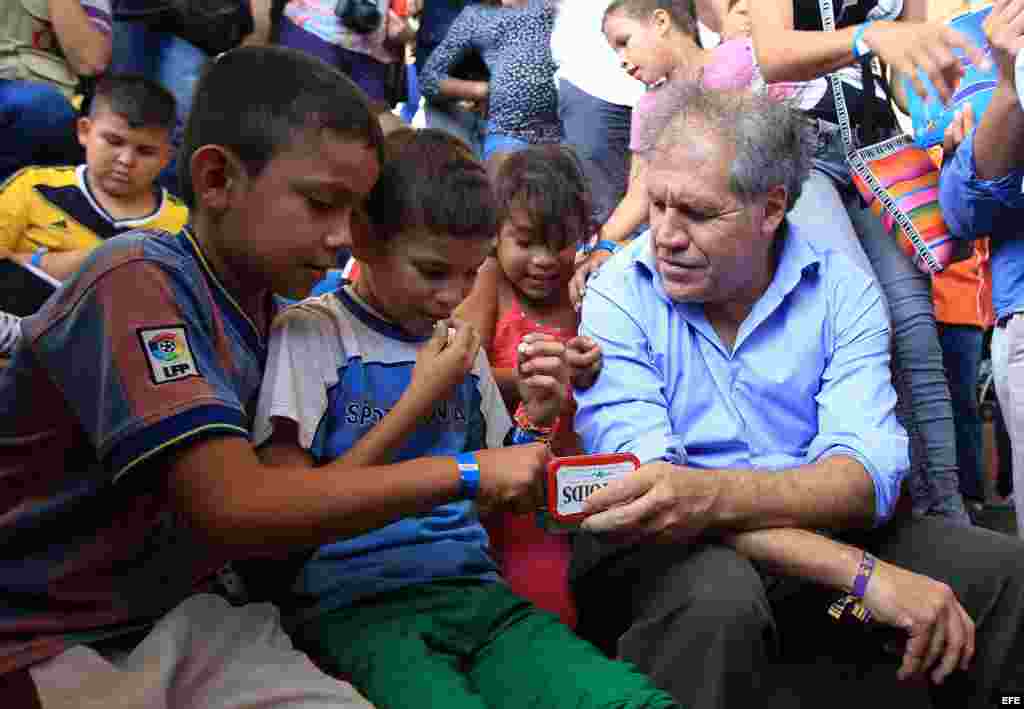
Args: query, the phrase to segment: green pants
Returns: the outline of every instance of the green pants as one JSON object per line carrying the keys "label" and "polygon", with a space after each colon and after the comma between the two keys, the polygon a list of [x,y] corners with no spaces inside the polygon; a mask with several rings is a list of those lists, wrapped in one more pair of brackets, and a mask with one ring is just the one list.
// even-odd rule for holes
{"label": "green pants", "polygon": [[380,709],[519,709],[658,708],[679,706],[631,665],[609,659],[552,616],[512,593],[504,584],[466,580],[454,580],[401,589],[328,614],[302,627],[295,639],[327,671],[347,679]]}

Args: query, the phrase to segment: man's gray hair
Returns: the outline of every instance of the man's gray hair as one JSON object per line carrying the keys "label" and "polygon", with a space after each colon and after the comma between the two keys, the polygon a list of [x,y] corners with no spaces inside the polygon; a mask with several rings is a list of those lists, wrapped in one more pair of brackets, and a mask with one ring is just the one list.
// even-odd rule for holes
{"label": "man's gray hair", "polygon": [[730,189],[743,200],[748,201],[780,185],[786,188],[788,197],[787,212],[793,207],[809,174],[815,138],[810,122],[802,113],[785,102],[771,98],[762,92],[721,91],[702,88],[698,83],[680,83],[674,86],[661,88],[672,92],[673,114],[661,130],[650,160],[693,137],[695,131],[722,140],[722,145],[735,147],[735,156],[729,168]]}

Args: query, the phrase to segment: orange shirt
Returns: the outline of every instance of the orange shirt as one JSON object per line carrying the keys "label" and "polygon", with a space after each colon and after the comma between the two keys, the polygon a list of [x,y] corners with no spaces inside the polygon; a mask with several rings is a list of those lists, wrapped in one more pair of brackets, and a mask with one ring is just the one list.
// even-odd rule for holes
{"label": "orange shirt", "polygon": [[972,325],[986,329],[994,325],[995,320],[991,289],[990,248],[989,238],[974,240],[974,248],[970,257],[946,268],[943,272],[933,275],[933,297],[937,322],[945,324]]}

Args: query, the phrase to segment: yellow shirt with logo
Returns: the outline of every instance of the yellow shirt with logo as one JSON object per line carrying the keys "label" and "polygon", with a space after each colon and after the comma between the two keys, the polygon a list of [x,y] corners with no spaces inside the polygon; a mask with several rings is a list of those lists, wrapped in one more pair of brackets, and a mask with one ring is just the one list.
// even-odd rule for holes
{"label": "yellow shirt with logo", "polygon": [[68,251],[95,247],[107,238],[138,228],[159,229],[174,233],[179,232],[189,220],[187,206],[161,188],[153,187],[157,194],[157,208],[150,214],[130,219],[115,219],[96,200],[88,185],[85,165],[61,167],[28,167],[15,174],[0,186],[0,248],[15,253],[31,253],[44,246],[53,251]]}

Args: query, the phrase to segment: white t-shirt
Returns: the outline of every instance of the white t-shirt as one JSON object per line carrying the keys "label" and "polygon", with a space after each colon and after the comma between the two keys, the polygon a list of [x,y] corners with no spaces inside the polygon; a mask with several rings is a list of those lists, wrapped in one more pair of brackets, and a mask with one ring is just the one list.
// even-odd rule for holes
{"label": "white t-shirt", "polygon": [[633,107],[645,90],[643,83],[630,77],[622,68],[621,63],[602,32],[602,19],[610,0],[562,0],[551,39],[551,51],[558,68],[556,79],[565,79],[586,93],[612,104]]}

